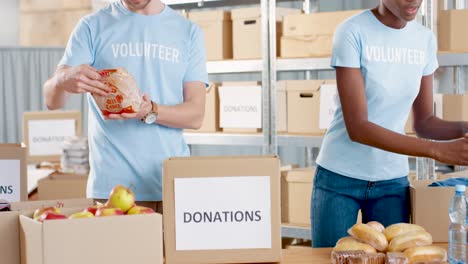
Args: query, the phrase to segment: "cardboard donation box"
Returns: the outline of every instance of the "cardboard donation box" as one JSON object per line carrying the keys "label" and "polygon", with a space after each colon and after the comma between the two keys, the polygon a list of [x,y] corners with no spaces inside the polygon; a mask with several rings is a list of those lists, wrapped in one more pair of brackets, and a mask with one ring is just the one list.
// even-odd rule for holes
{"label": "cardboard donation box", "polygon": [[163,166],[164,188],[164,196],[165,249],[166,263],[170,264],[177,263],[246,263],[279,262],[281,250],[280,197],[280,182],[279,159],[272,156],[245,156],[241,157],[206,157],[172,158],[164,162]]}
{"label": "cardboard donation box", "polygon": [[462,52],[468,52],[468,37],[466,33],[466,26],[468,23],[468,9],[460,9],[458,10],[446,10],[438,12],[438,42],[439,50],[443,51]]}
{"label": "cardboard donation box", "polygon": [[412,181],[410,192],[411,192],[412,216],[412,222],[425,228],[432,236],[434,242],[448,242],[448,230],[450,222],[448,214],[449,210],[450,202],[455,193],[455,187],[428,187],[433,181],[428,180]]}
{"label": "cardboard donation box", "polygon": [[316,167],[311,167],[309,168],[294,168],[291,170],[283,171],[281,177],[281,206],[282,222],[298,226],[310,226],[310,209],[313,181],[315,174]]}
{"label": "cardboard donation box", "polygon": [[220,127],[226,132],[256,132],[262,128],[262,88],[260,83],[256,82],[223,82],[222,86],[218,87],[220,108]]}
{"label": "cardboard donation box", "polygon": [[24,201],[28,199],[27,182],[27,169],[26,146],[23,144],[0,144],[0,199],[9,202],[13,202]]}
{"label": "cardboard donation box", "polygon": [[72,111],[46,111],[44,112],[25,112],[23,116],[23,139],[28,148],[28,158],[29,162],[54,161],[60,161],[64,141],[68,137],[77,136],[81,135],[81,113]]}
{"label": "cardboard donation box", "polygon": [[[21,238],[21,252],[26,264],[81,264],[86,260],[92,263],[108,263],[125,264],[129,263],[150,264],[163,264],[162,216],[156,213],[133,215],[124,215],[75,219],[47,220],[42,223],[32,219],[30,212],[20,216]],[[78,207],[71,209],[63,209],[61,213],[67,215],[84,210]]]}
{"label": "cardboard donation box", "polygon": [[330,125],[333,119],[335,111],[339,104],[339,100],[335,80],[297,80],[295,81],[286,81],[287,99],[287,127],[289,133],[308,134],[312,134],[319,135],[324,134]]}
{"label": "cardboard donation box", "polygon": [[0,239],[1,256],[0,263],[11,264],[20,264],[20,232],[19,215],[24,211],[32,211],[39,208],[55,206],[61,208],[80,206],[85,208],[92,205],[92,200],[81,199],[67,200],[43,201],[15,202],[11,203],[9,212],[0,212],[0,232],[2,239]]}
{"label": "cardboard donation box", "polygon": [[[241,8],[232,10],[233,32],[233,55],[234,59],[260,59],[262,56],[262,30],[261,11],[260,7],[250,7],[248,8]],[[301,13],[301,9],[277,8],[276,11],[277,46],[279,51],[280,40],[282,28],[282,20],[284,16],[292,14],[297,14]]]}
{"label": "cardboard donation box", "polygon": [[450,121],[463,121],[468,122],[468,95],[443,95],[443,119]]}
{"label": "cardboard donation box", "polygon": [[40,200],[63,199],[86,198],[87,175],[66,174],[60,173],[55,173],[38,181],[38,197]]}
{"label": "cardboard donation box", "polygon": [[190,12],[188,14],[188,18],[200,26],[204,33],[206,49],[206,56],[208,61],[214,61],[232,59],[232,24],[230,12],[219,10],[214,11]]}
{"label": "cardboard donation box", "polygon": [[280,56],[286,58],[313,57],[323,57],[330,56],[333,43],[333,36],[338,25],[351,16],[362,12],[362,10],[353,10],[349,11],[329,12],[323,12],[308,14],[300,14],[285,16],[283,23],[283,36],[281,37]]}
{"label": "cardboard donation box", "polygon": [[186,130],[186,132],[216,132],[220,131],[219,120],[219,105],[218,88],[218,84],[212,82],[206,91],[205,106],[205,112],[203,122],[201,127],[197,130]]}

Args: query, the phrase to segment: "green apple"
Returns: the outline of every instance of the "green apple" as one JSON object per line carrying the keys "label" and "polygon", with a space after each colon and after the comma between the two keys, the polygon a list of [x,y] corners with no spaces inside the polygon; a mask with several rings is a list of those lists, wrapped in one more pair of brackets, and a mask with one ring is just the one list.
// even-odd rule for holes
{"label": "green apple", "polygon": [[152,208],[141,206],[134,206],[126,213],[129,215],[140,214],[144,214],[155,213],[155,212]]}
{"label": "green apple", "polygon": [[93,218],[94,216],[94,214],[90,212],[86,211],[82,211],[84,212],[78,212],[73,214],[69,216],[69,219],[84,218]]}
{"label": "green apple", "polygon": [[120,208],[124,213],[128,211],[129,209],[135,205],[135,196],[132,190],[121,185],[116,185],[112,190],[109,197],[108,203],[109,207],[118,208]]}

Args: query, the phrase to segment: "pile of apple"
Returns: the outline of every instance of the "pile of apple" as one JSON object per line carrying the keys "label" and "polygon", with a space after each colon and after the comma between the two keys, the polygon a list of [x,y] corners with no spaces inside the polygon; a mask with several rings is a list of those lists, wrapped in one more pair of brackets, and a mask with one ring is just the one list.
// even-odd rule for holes
{"label": "pile of apple", "polygon": [[155,213],[153,209],[135,204],[135,196],[132,190],[121,185],[117,185],[112,190],[109,196],[108,201],[104,204],[97,204],[91,207],[89,207],[80,212],[73,213],[68,218],[66,215],[62,214],[60,208],[56,207],[47,207],[36,209],[33,215],[33,219],[42,222],[46,220],[68,219],[81,218],[88,218],[110,216],[127,215],[144,214]]}

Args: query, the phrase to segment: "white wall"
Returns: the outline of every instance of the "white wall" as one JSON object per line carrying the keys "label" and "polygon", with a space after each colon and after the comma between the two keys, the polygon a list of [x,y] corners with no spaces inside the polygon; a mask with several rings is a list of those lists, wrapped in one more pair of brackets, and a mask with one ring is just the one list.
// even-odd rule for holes
{"label": "white wall", "polygon": [[0,0],[0,46],[14,46],[18,45],[19,39],[19,0]]}

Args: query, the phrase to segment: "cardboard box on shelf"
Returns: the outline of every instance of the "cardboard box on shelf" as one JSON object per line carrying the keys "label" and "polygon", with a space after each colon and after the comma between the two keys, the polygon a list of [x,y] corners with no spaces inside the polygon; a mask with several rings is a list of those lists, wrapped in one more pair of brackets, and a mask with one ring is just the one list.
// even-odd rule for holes
{"label": "cardboard box on shelf", "polygon": [[462,52],[468,52],[468,37],[466,33],[465,25],[468,24],[468,9],[460,9],[458,10],[443,10],[438,13],[438,42],[439,50],[443,51]]}
{"label": "cardboard box on shelf", "polygon": [[450,221],[449,220],[448,214],[450,202],[455,193],[454,187],[427,187],[434,181],[426,180],[420,180],[411,182],[410,194],[411,192],[412,218],[412,222],[425,228],[432,236],[434,242],[444,243],[448,242],[448,229]]}
{"label": "cardboard box on shelf", "polygon": [[333,40],[333,35],[338,25],[351,16],[362,12],[362,10],[353,10],[349,11],[327,12],[322,12],[310,14],[298,14],[285,16],[283,23],[283,36],[281,37],[280,56],[286,58],[317,57],[325,57],[331,55]]}
{"label": "cardboard box on shelf", "polygon": [[287,99],[287,112],[288,132],[294,134],[307,134],[320,135],[324,134],[332,119],[337,105],[337,100],[336,80],[297,80],[295,81],[286,81]]}
{"label": "cardboard box on shelf", "polygon": [[92,199],[78,199],[76,200],[57,200],[51,201],[17,202],[11,203],[11,211],[7,212],[0,212],[0,233],[3,237],[0,241],[0,247],[2,250],[1,263],[16,264],[20,264],[20,237],[19,216],[22,211],[31,211],[43,207],[55,206],[63,208],[72,207],[77,207],[81,206],[84,208],[93,204]]}
{"label": "cardboard box on shelf", "polygon": [[[438,93],[433,95],[434,105],[434,115],[440,118],[443,118],[443,94],[438,94]],[[416,134],[413,128],[413,112],[411,111],[407,121],[405,125],[405,133],[410,135],[414,135]]]}
{"label": "cardboard box on shelf", "polygon": [[20,0],[20,10],[23,12],[28,11],[49,11],[53,10],[74,9],[90,9],[92,4],[92,0]]}
{"label": "cardboard box on shelf", "polygon": [[66,174],[60,173],[55,173],[38,181],[38,198],[41,200],[64,199],[86,198],[87,175]]}
{"label": "cardboard box on shelf", "polygon": [[26,201],[28,196],[27,185],[27,153],[25,144],[0,144],[0,171],[3,173],[0,173],[0,200],[4,200],[10,202]]}
{"label": "cardboard box on shelf", "polygon": [[463,121],[468,122],[468,94],[460,95],[449,95],[447,94],[443,96],[443,119],[450,121]]}
{"label": "cardboard box on shelf", "polygon": [[208,11],[188,12],[188,18],[200,26],[203,31],[205,40],[207,61],[216,61],[229,59],[233,59],[232,42],[232,24],[230,12],[221,10],[216,10],[212,11]]}
{"label": "cardboard box on shelf", "polygon": [[272,156],[240,156],[236,157],[202,157],[172,158],[163,162],[164,192],[163,196],[165,232],[164,236],[165,244],[166,263],[242,263],[279,262],[281,257],[280,169],[279,158]]}
{"label": "cardboard box on shelf", "polygon": [[281,214],[282,223],[287,223],[296,226],[310,226],[310,207],[312,190],[316,167],[312,167],[308,168],[297,168],[281,172]]}
{"label": "cardboard box on shelf", "polygon": [[212,82],[206,90],[205,108],[205,112],[202,126],[197,130],[186,130],[186,132],[208,132],[212,133],[220,131],[219,120],[219,109],[218,84]]}
{"label": "cardboard box on shelf", "polygon": [[286,82],[284,81],[278,81],[276,85],[276,128],[277,132],[287,132],[287,99]]}
{"label": "cardboard box on shelf", "polygon": [[[30,213],[26,213],[19,216],[21,231],[21,252],[25,259],[24,264],[63,264],[65,259],[67,264],[81,264],[85,260],[90,260],[94,263],[123,263],[163,264],[162,223],[162,216],[156,213],[150,214],[112,216],[80,219],[70,219],[39,222],[32,219]],[[63,209],[62,213],[68,215],[72,213],[82,211],[82,207]]]}
{"label": "cardboard box on shelf", "polygon": [[62,147],[67,137],[77,136],[81,135],[81,113],[77,111],[44,111],[42,112],[24,112],[23,117],[23,140],[28,148],[28,158],[29,162],[55,161],[54,162],[60,161],[62,153]]}
{"label": "cardboard box on shelf", "polygon": [[20,15],[20,35],[19,44],[22,46],[46,46],[65,47],[72,32],[79,20],[84,16],[91,13],[91,9],[78,9],[76,10],[67,10],[36,12],[22,12]]}
{"label": "cardboard box on shelf", "polygon": [[[233,32],[233,58],[238,60],[247,59],[260,59],[262,56],[261,11],[260,7],[250,7],[248,8],[241,8],[232,10]],[[285,15],[296,14],[302,13],[300,9],[280,8],[276,8],[277,47],[278,55],[280,50],[280,39],[282,32],[282,20]]]}
{"label": "cardboard box on shelf", "polygon": [[220,126],[224,132],[256,132],[262,128],[262,88],[260,82],[225,82],[218,88],[219,98],[219,110]]}

